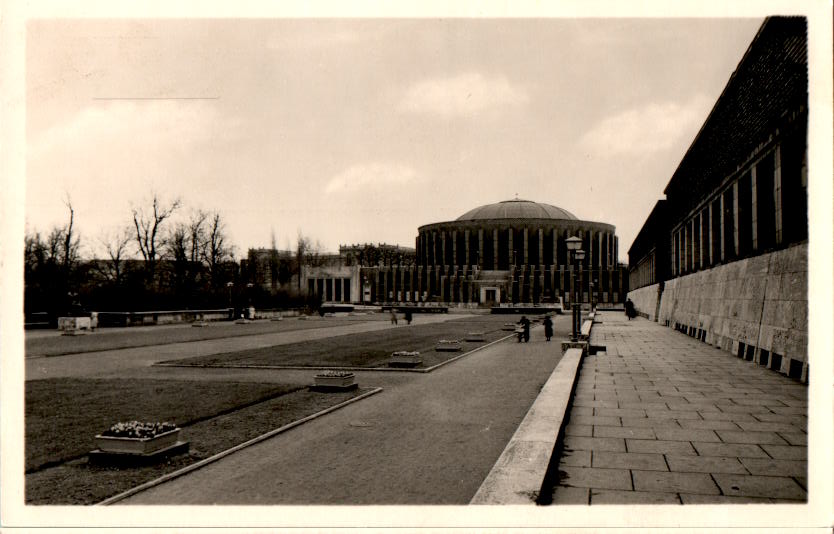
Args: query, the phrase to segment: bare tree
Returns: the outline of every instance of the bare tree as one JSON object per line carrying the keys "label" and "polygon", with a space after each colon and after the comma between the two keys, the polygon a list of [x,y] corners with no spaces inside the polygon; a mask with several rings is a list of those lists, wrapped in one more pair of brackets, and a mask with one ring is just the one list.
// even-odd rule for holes
{"label": "bare tree", "polygon": [[106,261],[103,265],[104,268],[99,270],[107,279],[113,282],[117,286],[121,284],[125,260],[128,254],[128,246],[133,238],[131,234],[131,229],[127,227],[123,227],[110,234],[104,234],[99,240],[105,251],[108,257]]}
{"label": "bare tree", "polygon": [[64,203],[69,210],[69,221],[66,227],[62,231],[63,235],[62,266],[67,275],[74,264],[77,262],[79,254],[78,250],[80,245],[78,237],[73,235],[74,211],[71,200],[68,195]]}
{"label": "bare tree", "polygon": [[152,197],[151,213],[145,213],[144,209],[134,207],[132,211],[134,225],[136,233],[136,241],[145,263],[147,280],[152,284],[154,283],[156,266],[162,244],[161,232],[164,221],[170,217],[176,209],[180,208],[180,200],[176,199],[167,205],[161,202],[158,196],[155,192]]}
{"label": "bare tree", "polygon": [[223,262],[230,258],[233,253],[232,249],[226,244],[225,225],[222,220],[220,213],[216,211],[210,215],[204,252],[204,256],[208,267],[212,285],[217,289],[222,282],[221,278],[221,269]]}
{"label": "bare tree", "polygon": [[269,253],[269,263],[271,282],[271,288],[273,292],[277,290],[279,278],[279,258],[274,228],[273,227],[271,234],[271,247]]}
{"label": "bare tree", "polygon": [[190,261],[195,264],[200,261],[205,256],[206,240],[206,234],[205,223],[210,215],[202,210],[198,210],[192,213],[188,223],[188,227],[190,243]]}

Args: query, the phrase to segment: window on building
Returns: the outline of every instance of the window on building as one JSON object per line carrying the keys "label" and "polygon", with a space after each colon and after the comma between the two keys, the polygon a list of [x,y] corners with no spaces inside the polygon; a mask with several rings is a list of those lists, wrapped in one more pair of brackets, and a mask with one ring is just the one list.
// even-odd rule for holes
{"label": "window on building", "polygon": [[711,216],[710,226],[711,230],[710,236],[711,236],[710,244],[711,254],[711,265],[715,265],[720,262],[721,250],[721,224],[720,199],[716,199],[712,203],[710,212]]}
{"label": "window on building", "polygon": [[796,135],[784,141],[781,148],[781,178],[783,243],[793,243],[805,240],[808,236],[807,209],[807,153],[805,147],[804,131],[801,135]]}
{"label": "window on building", "polygon": [[722,259],[724,261],[728,261],[732,259],[736,256],[735,241],[735,228],[734,205],[734,190],[731,186],[723,194],[723,247],[724,253]]}
{"label": "window on building", "polygon": [[774,175],[775,166],[774,161],[775,152],[771,151],[758,162],[756,166],[756,238],[757,249],[763,251],[774,247],[776,237],[775,218]]}
{"label": "window on building", "polygon": [[751,173],[748,169],[738,180],[738,254],[743,257],[749,254],[752,249],[752,226],[753,222],[752,215],[753,200],[752,193],[752,178]]}

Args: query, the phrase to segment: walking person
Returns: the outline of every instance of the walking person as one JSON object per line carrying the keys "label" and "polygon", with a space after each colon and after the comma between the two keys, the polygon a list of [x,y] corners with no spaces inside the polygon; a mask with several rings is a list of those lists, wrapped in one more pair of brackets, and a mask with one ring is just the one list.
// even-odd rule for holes
{"label": "walking person", "polygon": [[544,330],[546,339],[548,343],[553,335],[553,322],[550,315],[548,313],[543,321]]}
{"label": "walking person", "polygon": [[525,342],[529,342],[530,334],[530,321],[525,317],[527,316],[523,316],[518,323],[521,325],[518,337],[518,342],[524,341]]}
{"label": "walking person", "polygon": [[636,311],[633,303],[629,297],[625,303],[624,307],[626,316],[630,320],[637,316]]}
{"label": "walking person", "polygon": [[412,311],[409,309],[407,309],[404,316],[406,321],[408,325],[410,325],[412,320]]}
{"label": "walking person", "polygon": [[391,314],[391,324],[396,325],[398,324],[398,320],[396,312],[394,308],[392,306],[390,316]]}

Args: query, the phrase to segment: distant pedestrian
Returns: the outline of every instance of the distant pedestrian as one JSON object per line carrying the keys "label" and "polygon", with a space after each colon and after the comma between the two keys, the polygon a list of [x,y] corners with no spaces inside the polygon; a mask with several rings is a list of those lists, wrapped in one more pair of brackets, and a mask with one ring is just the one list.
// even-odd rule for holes
{"label": "distant pedestrian", "polygon": [[408,308],[405,312],[405,319],[410,326],[412,319],[412,311],[409,309]]}
{"label": "distant pedestrian", "polygon": [[543,323],[545,334],[546,340],[548,343],[553,335],[553,322],[550,315],[546,315],[545,320],[544,318]]}
{"label": "distant pedestrian", "polygon": [[629,321],[637,315],[634,304],[630,299],[627,299],[624,306],[626,315]]}
{"label": "distant pedestrian", "polygon": [[530,334],[530,321],[525,317],[527,316],[522,316],[518,323],[521,325],[518,334],[518,342],[524,341],[525,342],[529,342]]}
{"label": "distant pedestrian", "polygon": [[391,311],[391,324],[396,325],[398,324],[398,320],[396,312],[394,308],[392,306]]}

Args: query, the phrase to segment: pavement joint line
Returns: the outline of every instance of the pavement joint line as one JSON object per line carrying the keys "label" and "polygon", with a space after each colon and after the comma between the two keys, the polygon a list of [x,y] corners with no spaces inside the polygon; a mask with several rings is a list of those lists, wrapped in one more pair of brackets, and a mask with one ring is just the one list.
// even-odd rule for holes
{"label": "pavement joint line", "polygon": [[431,372],[438,368],[456,361],[488,347],[508,339],[515,336],[515,334],[510,334],[483,345],[477,347],[469,351],[434,365],[430,367],[421,369],[392,367],[372,367],[372,368],[336,366],[281,366],[259,365],[215,365],[193,364],[160,362],[150,365],[153,367],[170,367],[189,368],[212,369],[261,369],[284,370],[309,370],[313,371],[322,370],[334,370],[371,372],[394,372],[427,373]]}
{"label": "pavement joint line", "polygon": [[367,392],[315,413],[285,425],[218,453],[210,457],[130,489],[97,503],[96,506],[104,506],[112,504],[131,496],[199,469],[245,448],[275,436],[307,422],[330,413],[348,405],[383,391],[380,386]]}

